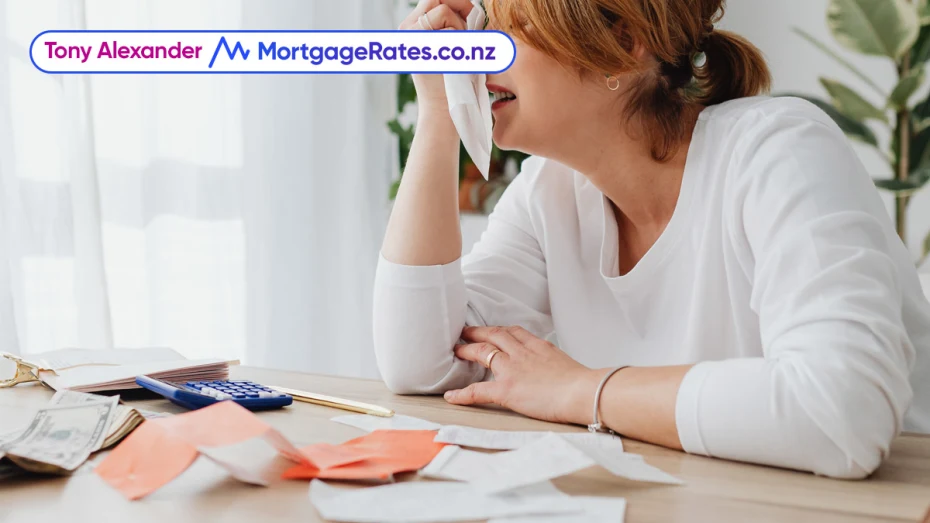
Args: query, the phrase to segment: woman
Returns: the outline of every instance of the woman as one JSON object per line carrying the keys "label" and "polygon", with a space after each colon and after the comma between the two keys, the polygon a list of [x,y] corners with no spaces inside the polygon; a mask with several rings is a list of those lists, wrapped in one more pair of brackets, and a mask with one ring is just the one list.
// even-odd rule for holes
{"label": "woman", "polygon": [[[518,44],[513,68],[487,79],[494,98],[494,139],[500,147],[534,154],[498,204],[483,239],[462,262],[457,197],[458,137],[450,119],[441,76],[415,77],[420,109],[417,131],[387,232],[377,275],[374,319],[376,352],[385,383],[397,393],[442,394],[456,405],[497,404],[534,418],[610,429],[625,436],[698,454],[804,470],[840,478],[863,478],[877,468],[899,430],[930,431],[930,311],[908,252],[897,237],[875,188],[838,127],[824,114],[803,100],[759,97],[771,81],[760,52],[743,38],[713,27],[722,15],[724,0],[488,0],[490,25],[510,33]],[[469,0],[423,0],[401,28],[462,29],[471,7]],[[554,333],[559,347],[544,339]]]}

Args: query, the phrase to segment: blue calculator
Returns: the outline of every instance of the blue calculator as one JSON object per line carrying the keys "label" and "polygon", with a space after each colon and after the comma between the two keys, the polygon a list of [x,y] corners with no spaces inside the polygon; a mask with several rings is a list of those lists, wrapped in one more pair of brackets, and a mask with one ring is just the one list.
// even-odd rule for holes
{"label": "blue calculator", "polygon": [[183,383],[177,383],[164,381],[145,376],[137,376],[135,382],[142,387],[157,393],[174,403],[183,407],[194,410],[214,404],[220,401],[232,401],[249,410],[265,410],[279,408],[289,405],[293,402],[292,396],[278,392],[268,387],[245,380],[191,381]]}

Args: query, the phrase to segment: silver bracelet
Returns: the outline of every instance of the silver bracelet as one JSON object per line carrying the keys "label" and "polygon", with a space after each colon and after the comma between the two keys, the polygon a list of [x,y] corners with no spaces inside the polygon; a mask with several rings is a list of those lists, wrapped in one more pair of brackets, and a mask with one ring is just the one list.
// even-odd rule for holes
{"label": "silver bracelet", "polygon": [[588,426],[589,431],[593,433],[603,432],[611,434],[615,434],[615,432],[608,428],[604,428],[600,420],[599,413],[599,406],[601,394],[608,380],[616,373],[631,366],[623,366],[611,370],[604,376],[597,388],[594,400],[593,414],[592,418],[594,422]]}

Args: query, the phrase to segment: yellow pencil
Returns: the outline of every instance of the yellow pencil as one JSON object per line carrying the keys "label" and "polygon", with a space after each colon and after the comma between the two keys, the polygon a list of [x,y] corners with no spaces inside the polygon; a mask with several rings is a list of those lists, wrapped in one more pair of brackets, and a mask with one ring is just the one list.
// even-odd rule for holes
{"label": "yellow pencil", "polygon": [[279,392],[291,395],[295,400],[330,407],[355,412],[382,417],[392,417],[395,411],[375,405],[313,393],[277,386],[270,386],[270,388]]}

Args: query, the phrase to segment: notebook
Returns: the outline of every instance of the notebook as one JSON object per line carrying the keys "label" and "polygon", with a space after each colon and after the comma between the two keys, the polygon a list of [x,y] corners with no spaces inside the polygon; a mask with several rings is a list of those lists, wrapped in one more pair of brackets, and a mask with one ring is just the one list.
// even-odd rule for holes
{"label": "notebook", "polygon": [[222,359],[203,359],[189,360],[171,348],[145,348],[104,350],[86,349],[66,349],[23,357],[28,361],[38,366],[41,381],[55,390],[69,390],[81,392],[97,392],[141,388],[134,382],[137,375],[145,375],[167,381],[193,381],[226,380],[229,376],[229,366],[239,362]]}

